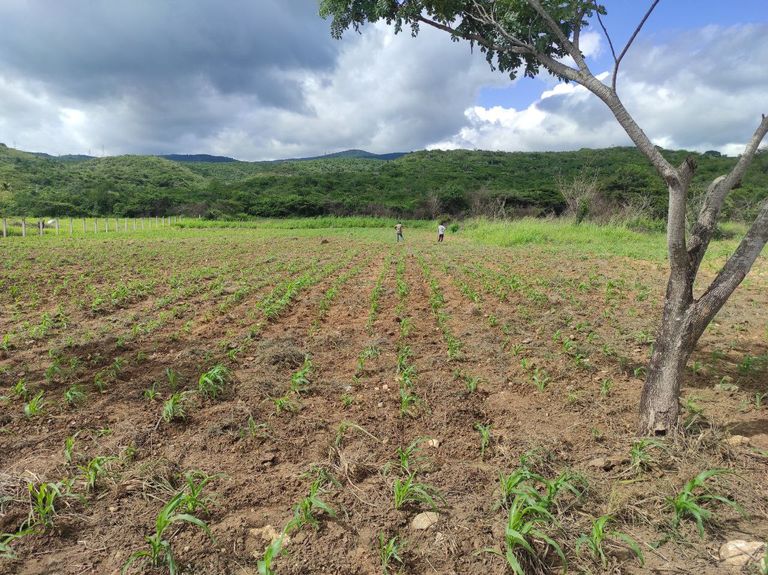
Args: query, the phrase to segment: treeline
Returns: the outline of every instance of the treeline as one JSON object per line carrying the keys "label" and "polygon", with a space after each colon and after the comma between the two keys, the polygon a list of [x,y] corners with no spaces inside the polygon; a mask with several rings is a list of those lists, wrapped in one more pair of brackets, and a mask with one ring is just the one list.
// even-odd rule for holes
{"label": "treeline", "polygon": [[[634,147],[566,152],[509,153],[459,150],[414,152],[392,160],[341,157],[299,161],[265,162],[184,162],[149,156],[127,156],[89,159],[44,157],[0,146],[0,212],[10,215],[39,216],[146,216],[178,214],[211,218],[230,218],[341,215],[366,215],[417,218],[477,215],[498,216],[558,214],[571,210],[579,217],[622,210],[651,217],[663,217],[667,202],[664,184]],[[768,153],[759,154],[741,186],[728,200],[726,216],[737,220],[751,217],[759,201],[768,195]],[[701,192],[712,178],[729,170],[736,160],[713,152],[693,154],[698,164],[693,189]],[[689,151],[663,151],[672,163],[681,163]]]}

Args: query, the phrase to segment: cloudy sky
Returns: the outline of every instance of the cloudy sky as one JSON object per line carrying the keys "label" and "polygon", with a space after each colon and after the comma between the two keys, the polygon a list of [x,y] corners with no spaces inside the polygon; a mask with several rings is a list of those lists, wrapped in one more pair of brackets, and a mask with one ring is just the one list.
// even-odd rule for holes
{"label": "cloudy sky", "polygon": [[[52,153],[119,154],[208,153],[253,160],[308,156],[359,147],[377,153],[434,148],[473,148],[495,150],[560,150],[621,145],[629,143],[601,103],[582,89],[544,77],[514,81],[490,69],[481,54],[437,31],[424,28],[417,39],[375,24],[338,41],[330,38],[329,23],[317,17],[317,0],[0,0],[0,143],[26,150]],[[662,0],[622,65],[618,92],[652,140],[665,147],[738,153],[768,107],[768,0]],[[615,44],[623,46],[651,0],[607,0],[607,24]],[[584,35],[583,47],[595,73],[611,70],[610,51],[602,32],[593,28]]]}

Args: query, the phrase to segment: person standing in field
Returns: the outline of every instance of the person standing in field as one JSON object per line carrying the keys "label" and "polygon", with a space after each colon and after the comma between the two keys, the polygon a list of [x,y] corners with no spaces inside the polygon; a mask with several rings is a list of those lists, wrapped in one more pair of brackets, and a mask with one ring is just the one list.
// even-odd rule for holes
{"label": "person standing in field", "polygon": [[441,222],[438,227],[438,242],[443,242],[444,240],[444,236],[446,228],[443,224],[442,222]]}
{"label": "person standing in field", "polygon": [[397,242],[404,241],[403,233],[402,231],[403,227],[401,223],[399,222],[398,222],[395,227],[396,233],[396,238]]}

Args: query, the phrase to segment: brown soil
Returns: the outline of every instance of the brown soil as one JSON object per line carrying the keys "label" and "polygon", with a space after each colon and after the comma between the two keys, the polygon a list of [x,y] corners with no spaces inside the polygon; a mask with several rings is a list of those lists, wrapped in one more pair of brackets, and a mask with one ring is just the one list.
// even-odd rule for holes
{"label": "brown soil", "polygon": [[[706,332],[692,360],[683,393],[690,432],[651,450],[647,468],[632,467],[630,457],[643,372],[658,319],[665,271],[662,263],[587,256],[574,260],[541,248],[493,249],[453,240],[439,246],[413,231],[406,246],[338,236],[294,238],[188,233],[165,239],[59,242],[45,247],[15,241],[5,265],[0,332],[13,334],[0,360],[0,534],[18,531],[31,510],[27,485],[73,479],[73,496],[59,498],[53,525],[12,542],[15,559],[0,559],[1,573],[118,573],[130,554],[145,547],[159,510],[184,484],[183,473],[197,469],[218,476],[206,488],[215,501],[198,514],[210,526],[213,541],[196,527],[179,523],[167,531],[182,574],[253,574],[268,542],[263,527],[281,531],[321,470],[331,477],[318,496],[336,513],[316,512],[320,526],[296,530],[273,568],[280,574],[380,574],[379,535],[404,539],[403,572],[473,575],[509,573],[505,560],[486,549],[503,550],[506,511],[497,505],[499,472],[511,473],[526,454],[531,468],[550,478],[568,470],[584,477],[580,496],[564,495],[557,505],[558,524],[547,531],[564,549],[574,573],[723,573],[716,551],[725,539],[768,539],[768,410],[755,396],[768,391],[768,263],[763,259]],[[692,477],[707,468],[728,468],[735,472],[712,479],[713,488],[741,504],[742,514],[724,505],[706,504],[714,512],[703,539],[688,518],[673,533],[666,503]],[[412,530],[410,520],[430,506],[412,503],[394,510],[392,482],[402,477],[396,451],[420,439],[414,466],[419,481],[437,489],[439,522],[426,530]],[[607,566],[576,552],[576,540],[598,515],[614,515],[613,527],[634,537],[644,549],[644,567],[621,545],[609,545]],[[186,420],[167,423],[160,418],[162,404],[175,391],[195,391],[199,374],[219,362],[231,369],[232,383],[216,401],[189,393]],[[409,416],[401,413],[397,356],[408,345],[419,402]],[[275,318],[265,316],[263,306],[280,282],[312,276]],[[117,457],[88,493],[79,468],[95,456]],[[12,388],[23,377],[29,398],[44,390],[42,413],[28,418]],[[561,572],[557,556],[537,541],[539,560],[527,563],[532,572]],[[311,357],[310,386],[300,394],[290,393],[291,377]],[[444,296],[445,323],[439,325],[424,264]],[[63,392],[76,384],[87,394],[83,402],[68,406]],[[492,440],[482,456],[476,424],[490,425]],[[383,278],[376,319],[370,324],[371,295],[379,277]],[[64,462],[64,438],[76,434],[73,463]],[[403,261],[408,294],[400,299],[397,262]],[[276,412],[275,397],[289,397],[298,410]],[[459,355],[449,358],[448,336],[460,341]],[[43,315],[67,318],[43,329]],[[748,437],[744,445],[728,444],[730,434]],[[128,296],[110,296],[120,284],[128,286]],[[127,572],[138,573],[147,568],[137,561]],[[179,374],[172,390],[166,369]],[[134,282],[151,282],[151,289],[137,289]],[[359,366],[362,352],[376,350]],[[155,383],[156,398],[144,396]],[[403,337],[402,322],[413,327]]]}

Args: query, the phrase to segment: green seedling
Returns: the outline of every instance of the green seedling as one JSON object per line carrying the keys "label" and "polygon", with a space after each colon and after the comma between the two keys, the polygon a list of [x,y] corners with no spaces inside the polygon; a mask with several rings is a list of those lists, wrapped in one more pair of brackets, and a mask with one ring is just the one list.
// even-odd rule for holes
{"label": "green seedling", "polygon": [[186,419],[186,395],[182,392],[176,392],[169,397],[163,404],[162,411],[162,419],[167,423],[174,421]]}
{"label": "green seedling", "polygon": [[78,432],[73,435],[65,438],[64,455],[65,461],[67,464],[71,464],[73,459],[73,454],[74,450],[75,440],[79,432]]}
{"label": "green seedling", "polygon": [[[403,560],[401,556],[405,543],[396,536],[388,539],[383,533],[379,533],[379,554],[383,575],[389,575],[395,563],[402,569],[403,564]],[[399,569],[395,572],[399,573]]]}
{"label": "green seedling", "polygon": [[630,467],[637,472],[646,471],[651,468],[652,457],[649,451],[652,449],[664,449],[664,445],[661,441],[649,438],[645,438],[633,442],[630,452]]}
{"label": "green seedling", "polygon": [[406,415],[413,416],[414,412],[414,408],[419,404],[419,397],[410,392],[407,387],[401,386],[399,391],[400,401],[400,411],[401,415]]}
{"label": "green seedling", "polygon": [[153,382],[151,386],[144,390],[143,397],[149,401],[154,401],[158,394],[158,386],[157,382]]}
{"label": "green seedling", "polygon": [[25,378],[20,378],[17,382],[11,389],[11,395],[17,398],[22,398],[20,399],[26,400],[28,396],[28,391]]}
{"label": "green seedling", "polygon": [[281,397],[273,398],[272,400],[275,406],[275,410],[278,414],[282,412],[288,412],[292,413],[298,411],[298,405],[294,402],[287,396],[283,396]]}
{"label": "green seedling", "polygon": [[72,406],[79,404],[85,401],[86,395],[84,391],[76,384],[71,386],[66,390],[64,395],[67,403]]}
{"label": "green seedling", "polygon": [[170,389],[175,392],[178,386],[178,372],[171,368],[166,368],[165,373],[166,373],[166,377],[168,381]]}
{"label": "green seedling", "polygon": [[532,500],[528,495],[518,495],[511,501],[504,537],[505,550],[503,554],[494,549],[485,549],[484,551],[496,554],[505,558],[509,567],[515,575],[525,575],[530,571],[521,564],[520,554],[525,553],[531,557],[539,556],[534,546],[535,541],[540,541],[555,551],[560,558],[564,568],[567,568],[567,562],[561,546],[539,526],[556,523],[555,519],[544,502]]}
{"label": "green seedling", "polygon": [[44,395],[44,391],[40,391],[23,406],[23,412],[27,418],[31,418],[37,416],[42,410],[45,404],[43,397]]}
{"label": "green seedling", "polygon": [[416,470],[411,467],[416,464],[420,464],[424,459],[418,455],[419,451],[419,445],[426,440],[422,437],[418,437],[405,448],[399,447],[396,450],[396,455],[398,458],[400,468],[403,473],[408,474]]}
{"label": "green seedling", "polygon": [[28,483],[28,489],[30,494],[31,506],[29,515],[24,526],[33,527],[40,527],[44,530],[53,526],[56,513],[56,500],[62,495],[60,483],[44,483],[37,485],[33,483]]}
{"label": "green seedling", "polygon": [[211,482],[221,477],[220,474],[209,475],[202,471],[197,470],[184,473],[185,484],[182,499],[179,505],[180,509],[189,514],[193,514],[199,510],[209,514],[208,504],[209,506],[214,500],[209,496],[203,493],[206,486]]}
{"label": "green seedling", "polygon": [[544,391],[551,380],[551,379],[545,370],[536,366],[532,375],[532,380],[536,388],[540,391]]}
{"label": "green seedling", "polygon": [[701,472],[686,483],[681,491],[674,497],[667,500],[668,506],[672,508],[674,515],[672,523],[673,529],[677,529],[681,521],[687,517],[691,518],[695,521],[699,534],[703,539],[704,533],[704,523],[710,521],[712,516],[712,511],[703,507],[703,504],[714,501],[722,503],[738,510],[740,509],[737,503],[719,494],[713,492],[705,483],[711,478],[729,473],[727,469],[709,469]]}
{"label": "green seedling", "polygon": [[608,378],[602,381],[600,387],[600,396],[604,398],[608,397],[613,387],[614,383],[612,379]]}
{"label": "green seedling", "polygon": [[491,439],[491,425],[489,424],[485,425],[478,422],[475,422],[474,428],[479,432],[481,439],[480,447],[480,451],[481,459],[484,455],[486,450],[490,445]]}
{"label": "green seedling", "polygon": [[321,484],[322,480],[320,478],[311,484],[309,494],[294,507],[294,516],[287,524],[285,530],[288,533],[301,529],[304,525],[311,525],[315,530],[319,529],[319,521],[315,514],[318,511],[322,511],[331,517],[336,517],[335,511],[318,496],[321,491]]}
{"label": "green seedling", "polygon": [[215,399],[224,392],[226,386],[230,383],[231,377],[230,371],[224,365],[218,364],[207,371],[200,375],[198,382],[198,391],[203,395],[211,399]]}
{"label": "green seedling", "polygon": [[422,483],[416,482],[416,474],[412,472],[407,475],[405,479],[396,478],[393,483],[394,507],[397,510],[401,509],[406,503],[413,503],[427,505],[433,510],[438,508],[435,499],[441,499],[437,490],[432,486]]}
{"label": "green seedling", "polygon": [[176,575],[178,569],[170,542],[166,537],[166,530],[175,523],[189,523],[200,528],[213,540],[209,527],[204,521],[192,515],[185,513],[178,513],[177,509],[182,506],[184,499],[184,493],[178,493],[159,511],[155,524],[155,533],[144,538],[150,548],[132,553],[120,571],[123,575],[135,561],[142,560],[154,567],[166,567],[170,575]]}
{"label": "green seedling", "polygon": [[82,472],[85,483],[86,492],[90,492],[94,489],[99,478],[105,473],[112,462],[117,459],[116,457],[106,456],[96,456],[90,460],[84,465],[77,467]]}
{"label": "green seedling", "polygon": [[606,545],[611,544],[615,545],[617,544],[625,546],[635,554],[641,566],[645,563],[642,551],[636,541],[628,535],[622,532],[615,530],[609,530],[608,526],[612,519],[611,515],[603,515],[593,522],[591,530],[589,534],[582,534],[578,539],[576,543],[576,550],[578,554],[585,545],[594,560],[600,560],[601,564],[604,568],[608,566],[608,557],[606,553]]}
{"label": "green seedling", "polygon": [[298,395],[307,390],[310,383],[308,376],[312,369],[313,365],[309,356],[306,356],[303,364],[301,368],[291,375],[291,379],[290,390]]}
{"label": "green seedling", "polygon": [[263,557],[257,561],[257,566],[259,575],[276,575],[276,573],[273,569],[272,565],[275,559],[276,559],[281,555],[283,542],[286,534],[283,532],[266,547]]}

